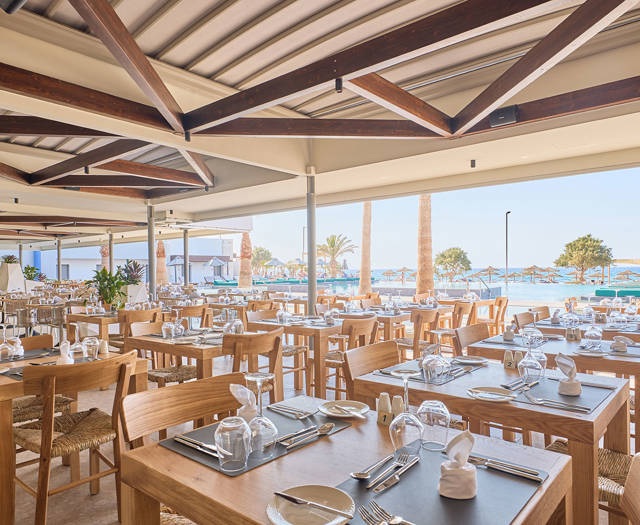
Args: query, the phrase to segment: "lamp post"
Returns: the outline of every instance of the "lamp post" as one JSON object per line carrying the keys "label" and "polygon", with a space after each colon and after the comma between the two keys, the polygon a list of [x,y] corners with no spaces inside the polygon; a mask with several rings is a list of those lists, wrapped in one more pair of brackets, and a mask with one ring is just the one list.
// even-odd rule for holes
{"label": "lamp post", "polygon": [[505,216],[505,291],[508,296],[508,280],[509,268],[508,257],[509,253],[508,249],[509,245],[508,229],[509,225],[509,216],[512,211],[506,211]]}

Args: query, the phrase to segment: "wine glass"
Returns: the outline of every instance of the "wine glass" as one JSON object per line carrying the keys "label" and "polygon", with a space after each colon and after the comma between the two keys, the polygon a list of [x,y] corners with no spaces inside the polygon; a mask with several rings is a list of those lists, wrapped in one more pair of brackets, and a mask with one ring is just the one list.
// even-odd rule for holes
{"label": "wine glass", "polygon": [[447,373],[450,369],[450,362],[442,356],[440,352],[440,347],[439,343],[434,345],[429,345],[423,352],[421,365],[426,383],[433,383],[437,382],[438,378]]}
{"label": "wine glass", "polygon": [[600,350],[602,338],[602,329],[594,325],[590,325],[584,333],[583,339],[584,347],[592,350],[596,351]]}
{"label": "wine glass", "polygon": [[223,419],[218,425],[214,434],[215,443],[218,451],[220,468],[226,472],[237,472],[246,468],[249,455],[251,452],[251,431],[248,424],[241,417],[234,416]]}
{"label": "wine glass", "polygon": [[162,325],[162,335],[164,339],[170,339],[171,344],[172,343],[174,342],[175,334],[175,327],[174,323],[170,322],[164,322]]}
{"label": "wine glass", "polygon": [[524,328],[521,333],[523,340],[527,346],[527,352],[522,360],[518,364],[518,370],[520,375],[526,383],[537,381],[543,377],[547,359],[545,354],[541,351],[534,354],[533,349],[541,344],[543,340],[543,334],[537,328]]}
{"label": "wine glass", "polygon": [[592,307],[590,306],[585,306],[583,309],[583,315],[586,323],[587,322],[593,322],[594,320],[594,311]]}
{"label": "wine glass", "polygon": [[84,349],[84,354],[88,356],[92,360],[98,360],[99,344],[99,340],[95,337],[85,337],[82,342]]}
{"label": "wine glass", "polygon": [[450,414],[446,406],[441,401],[433,400],[427,400],[422,402],[417,412],[417,416],[424,427],[422,439],[422,448],[432,451],[442,451],[446,447],[448,431],[450,422]]}
{"label": "wine glass", "polygon": [[275,445],[278,432],[277,428],[272,421],[263,416],[262,392],[261,394],[263,382],[274,379],[274,374],[265,372],[251,372],[245,374],[245,380],[255,382],[258,401],[258,414],[250,421],[249,426],[251,433],[251,453],[262,458],[266,458],[271,456],[275,449]]}
{"label": "wine glass", "polygon": [[403,378],[404,390],[404,404],[405,410],[394,418],[390,425],[389,430],[390,437],[395,450],[405,449],[412,454],[417,454],[421,446],[421,441],[423,433],[423,426],[419,419],[414,415],[410,413],[410,409],[408,401],[408,384],[409,378],[418,376],[421,372],[414,369],[397,369],[391,371],[392,376]]}

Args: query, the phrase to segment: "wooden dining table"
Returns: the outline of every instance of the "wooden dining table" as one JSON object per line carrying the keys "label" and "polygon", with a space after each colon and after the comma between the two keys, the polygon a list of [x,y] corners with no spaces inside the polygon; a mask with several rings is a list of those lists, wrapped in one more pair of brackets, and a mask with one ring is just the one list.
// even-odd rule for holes
{"label": "wooden dining table", "polygon": [[[640,399],[640,348],[636,349],[634,353],[637,357],[622,354],[618,355],[604,355],[596,357],[575,354],[579,349],[579,343],[574,341],[559,340],[548,340],[539,349],[548,357],[547,368],[555,367],[555,357],[560,353],[567,355],[575,361],[578,371],[584,372],[589,371],[611,373],[633,378],[633,388],[635,399]],[[474,355],[502,361],[506,350],[518,350],[525,352],[527,348],[514,346],[514,344],[501,344],[482,341],[468,346],[467,355]],[[634,440],[634,448],[636,452],[640,452],[640,417],[637,410],[632,413],[632,420],[635,424],[635,430],[631,436]]]}
{"label": "wooden dining table", "polygon": [[[420,307],[416,305],[414,306],[409,305],[406,309],[402,309],[399,313],[391,312],[386,312],[377,308],[376,313],[378,320],[383,326],[383,340],[394,340],[393,333],[394,326],[400,323],[408,321],[411,319],[411,311]],[[441,314],[451,312],[453,311],[453,306],[442,305],[437,307],[437,311]]]}
{"label": "wooden dining table", "polygon": [[[518,401],[500,403],[471,398],[467,393],[467,389],[482,386],[498,386],[514,379],[517,375],[517,371],[504,369],[502,364],[489,362],[487,366],[478,368],[471,372],[443,385],[426,384],[421,381],[409,381],[409,401],[411,405],[418,405],[425,400],[438,400],[443,402],[451,412],[468,418],[470,431],[480,433],[483,422],[491,422],[565,438],[568,442],[569,453],[573,459],[573,516],[576,523],[587,525],[598,523],[598,513],[597,456],[600,439],[604,436],[605,448],[629,454],[629,381],[622,378],[596,378],[615,387],[603,402],[587,415]],[[385,391],[391,396],[403,394],[403,381],[393,376],[371,373],[354,379],[355,399],[366,403],[373,408],[380,394]]]}
{"label": "wooden dining table", "polygon": [[98,314],[70,313],[66,316],[66,326],[67,334],[70,333],[70,325],[73,323],[80,323],[80,322],[99,326],[98,327],[98,335],[99,339],[107,340],[109,335],[109,326],[113,324],[119,324],[120,320],[116,312],[112,313]]}
{"label": "wooden dining table", "polygon": [[[273,492],[300,485],[321,485],[335,486],[348,479],[350,471],[358,471],[394,451],[389,436],[388,427],[376,424],[376,412],[369,412],[364,421],[353,419],[352,426],[238,476],[229,477],[157,444],[152,444],[124,453],[122,457],[122,525],[158,525],[161,502],[182,515],[202,525],[214,524],[219,525],[262,524],[267,523],[266,507],[273,497]],[[473,452],[517,463],[527,467],[546,471],[549,475],[517,515],[514,524],[552,523],[572,523],[571,459],[567,456],[529,447],[525,447],[493,438],[476,435]],[[436,491],[437,486],[423,488]],[[422,455],[434,453],[423,451]],[[390,490],[403,490],[398,487]]]}
{"label": "wooden dining table", "polygon": [[[12,401],[25,395],[22,381],[0,374],[0,524],[13,524],[15,517],[15,486],[16,448],[14,443]],[[147,389],[147,375],[148,363],[146,359],[137,359],[130,381],[129,392],[139,392]],[[0,364],[2,368],[7,367],[12,368],[23,367],[31,363],[44,363],[58,360],[58,354],[44,357],[32,358]],[[79,459],[76,454],[71,457],[69,462],[72,472],[72,479],[79,479]],[[74,399],[78,397],[78,392],[60,392],[66,396]],[[71,412],[77,412],[77,401],[71,404]],[[119,353],[113,353],[109,356],[119,356]]]}

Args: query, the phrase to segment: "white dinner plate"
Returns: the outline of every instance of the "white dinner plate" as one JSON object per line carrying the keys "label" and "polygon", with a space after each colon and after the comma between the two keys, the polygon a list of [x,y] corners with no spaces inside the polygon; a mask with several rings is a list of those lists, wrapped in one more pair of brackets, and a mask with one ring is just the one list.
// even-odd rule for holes
{"label": "white dinner plate", "polygon": [[319,411],[329,416],[339,418],[349,418],[354,416],[341,412],[336,406],[342,407],[356,411],[363,415],[369,411],[369,407],[364,403],[351,400],[338,400],[334,401],[328,401],[319,406]]}
{"label": "white dinner plate", "polygon": [[467,365],[481,365],[487,362],[486,358],[478,356],[460,356],[453,359],[452,361],[458,364]]}
{"label": "white dinner plate", "polygon": [[507,402],[516,398],[517,394],[504,388],[487,386],[479,386],[467,390],[467,394],[474,399],[493,402]]}
{"label": "white dinner plate", "polygon": [[[269,521],[272,525],[339,525],[349,522],[346,518],[304,505],[298,505],[274,495],[266,510]],[[343,491],[333,487],[318,485],[306,485],[287,489],[282,492],[296,496],[352,514],[355,510],[355,505],[353,499]]]}
{"label": "white dinner plate", "polygon": [[582,350],[578,350],[574,353],[581,356],[592,357],[601,357],[605,355],[608,355],[604,352],[598,351]]}

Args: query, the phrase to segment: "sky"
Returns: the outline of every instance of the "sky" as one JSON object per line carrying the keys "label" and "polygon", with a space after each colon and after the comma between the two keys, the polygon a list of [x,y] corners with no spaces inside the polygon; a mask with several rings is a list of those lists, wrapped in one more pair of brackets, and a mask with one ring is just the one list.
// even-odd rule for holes
{"label": "sky", "polygon": [[[536,264],[543,267],[552,265],[567,243],[580,236],[590,233],[612,248],[614,258],[640,258],[636,231],[639,222],[640,168],[628,169],[551,179],[436,193],[432,195],[432,230],[434,255],[447,248],[457,246],[466,251],[474,268],[489,266],[505,267],[505,211],[511,210],[509,221],[509,267],[514,268]],[[417,196],[372,201],[372,268],[415,267],[417,258]],[[302,255],[303,228],[306,224],[305,210],[253,216],[252,245],[266,247],[278,258],[286,262]],[[362,224],[362,203],[317,208],[317,239],[319,244],[330,234],[345,234],[358,248],[346,257],[349,268],[359,268]]]}

